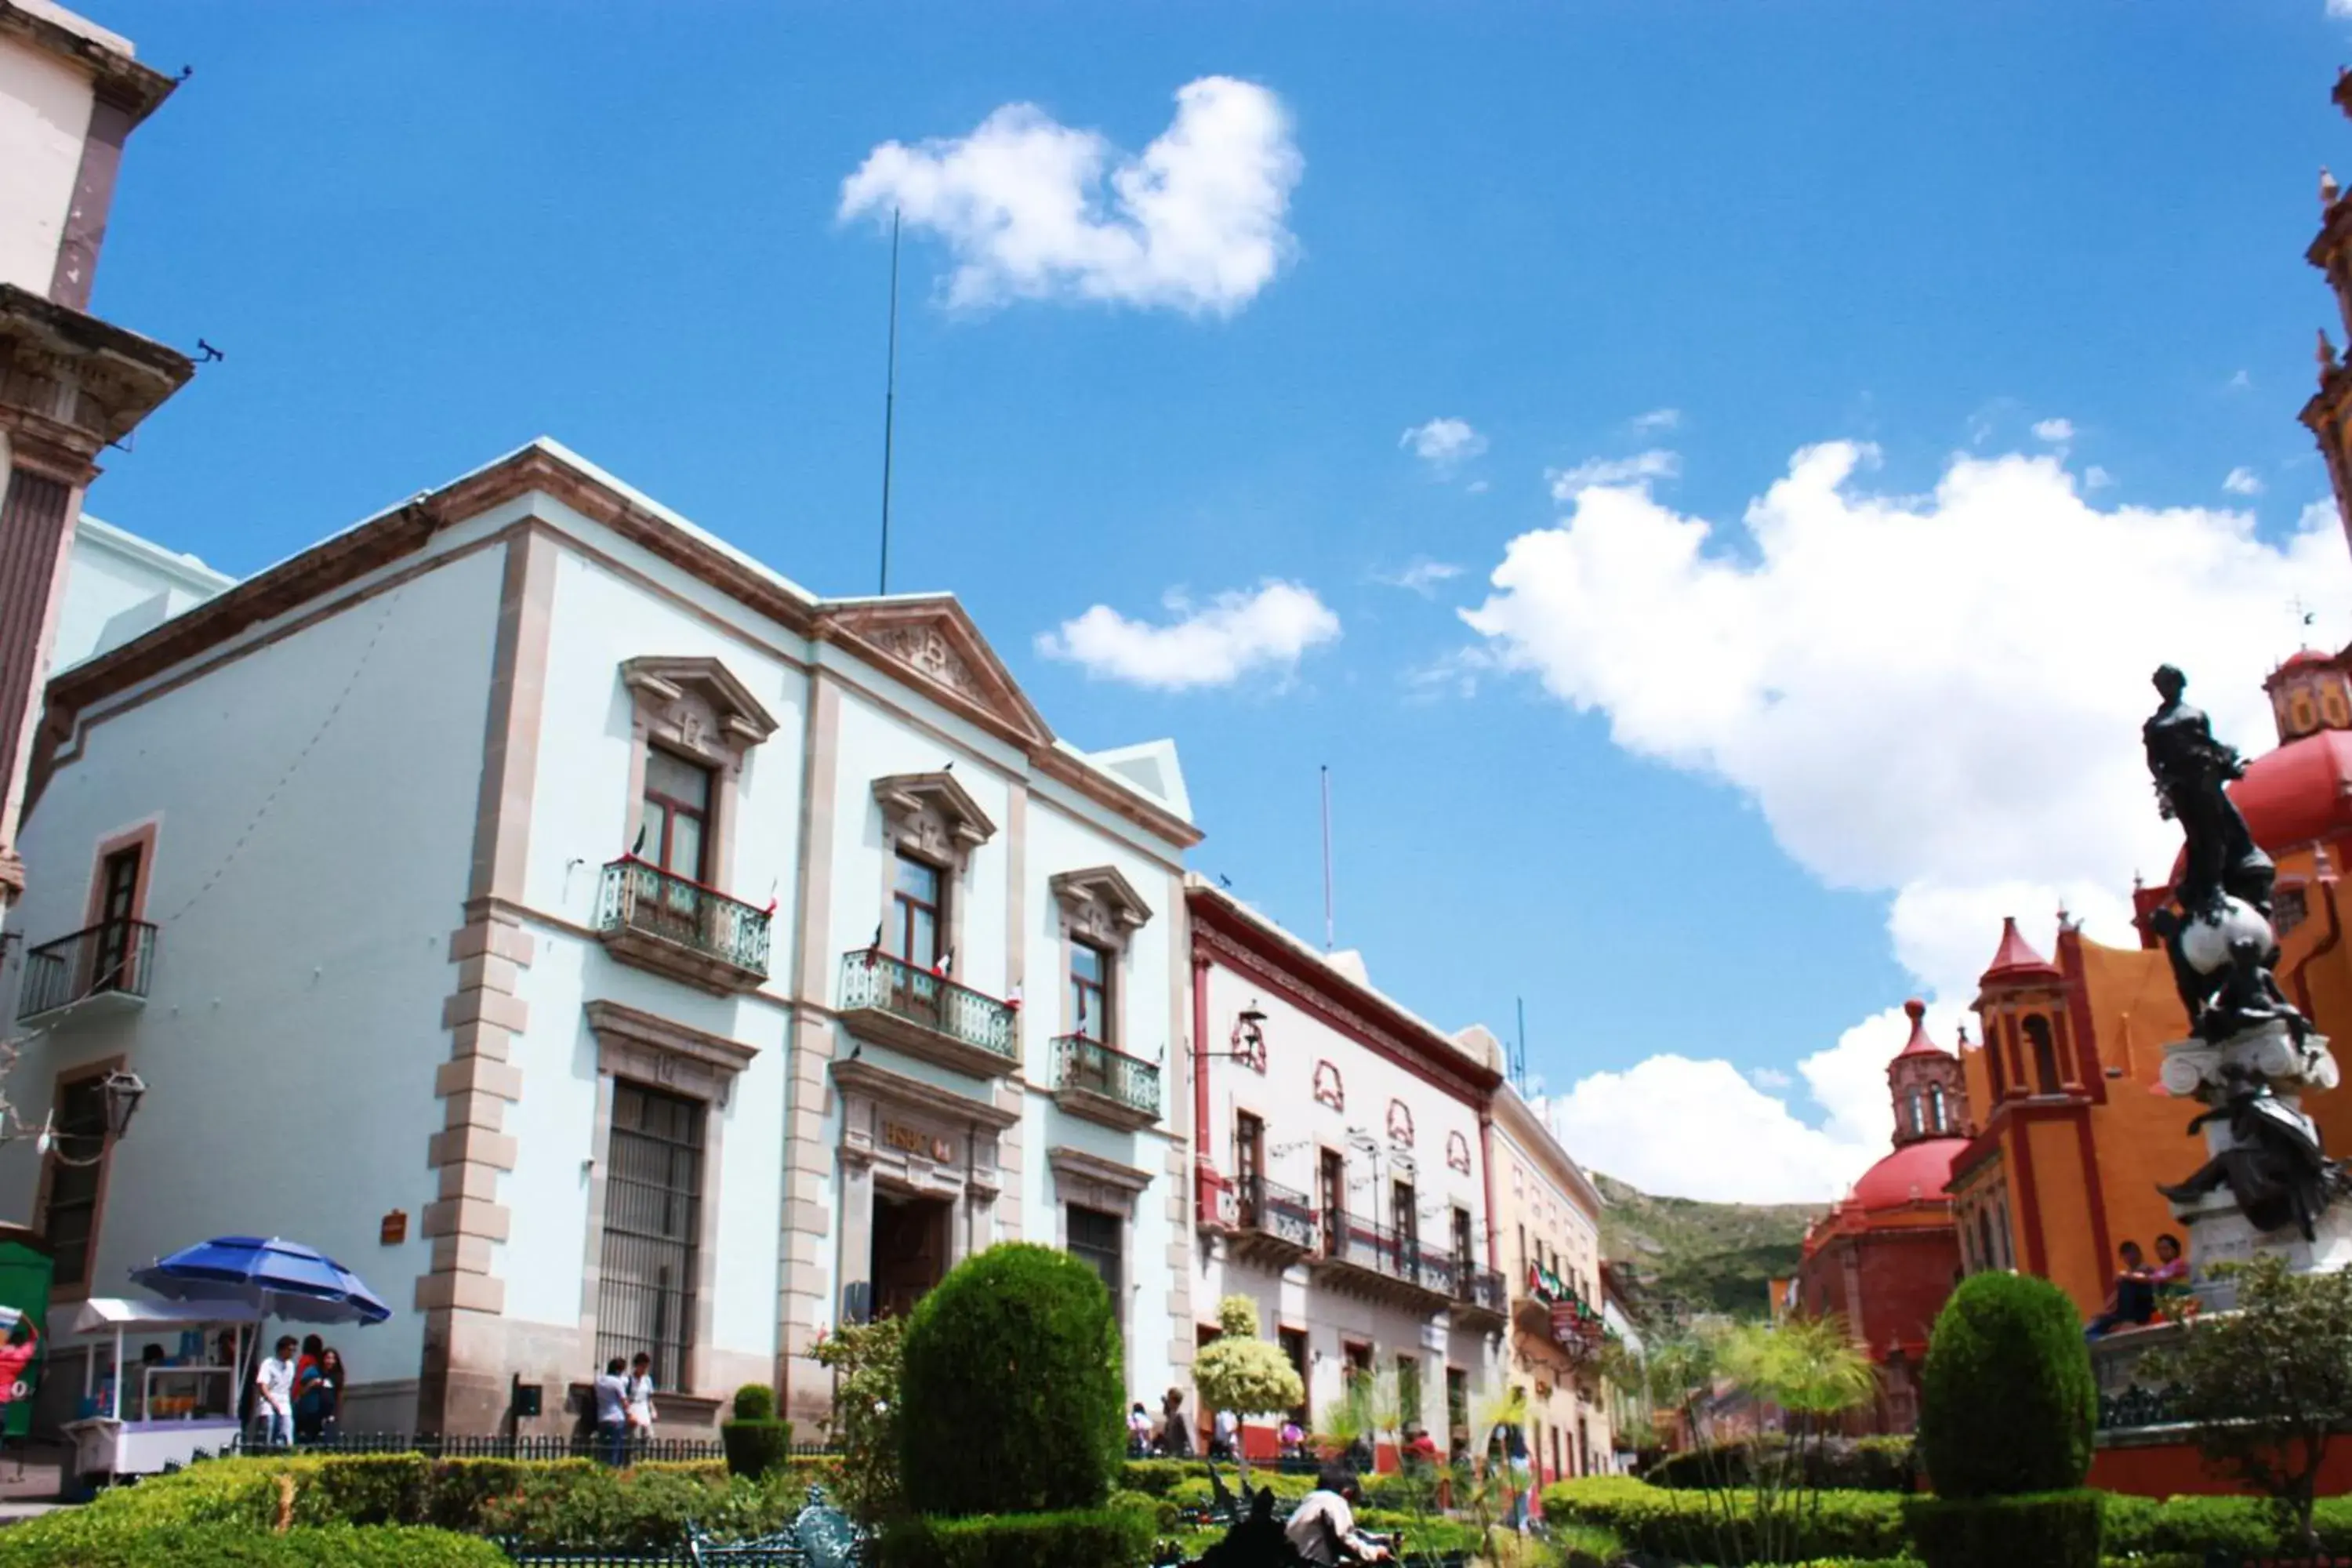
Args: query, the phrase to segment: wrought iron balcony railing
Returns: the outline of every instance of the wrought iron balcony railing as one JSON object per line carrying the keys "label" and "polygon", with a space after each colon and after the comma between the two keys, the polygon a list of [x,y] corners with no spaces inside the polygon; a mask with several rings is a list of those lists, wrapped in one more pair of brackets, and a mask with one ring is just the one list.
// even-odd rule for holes
{"label": "wrought iron balcony railing", "polygon": [[1423,1246],[1414,1236],[1362,1221],[1343,1214],[1324,1214],[1324,1255],[1445,1297],[1455,1294],[1456,1260],[1445,1251]]}
{"label": "wrought iron balcony railing", "polygon": [[1507,1311],[1507,1292],[1504,1277],[1496,1270],[1475,1268],[1457,1259],[1454,1296],[1457,1301],[1498,1314]]}
{"label": "wrought iron balcony railing", "polygon": [[26,953],[17,1016],[20,1022],[100,999],[116,999],[135,1005],[145,998],[152,968],[156,927],[147,921],[119,920],[102,923],[30,949]]}
{"label": "wrought iron balcony railing", "polygon": [[1160,1066],[1131,1057],[1086,1036],[1071,1035],[1055,1037],[1055,1089],[1082,1090],[1105,1097],[1132,1110],[1157,1118],[1161,1109]]}
{"label": "wrought iron balcony railing", "polygon": [[1304,1249],[1314,1247],[1316,1233],[1315,1213],[1307,1194],[1274,1184],[1262,1175],[1246,1175],[1235,1181],[1237,1228],[1265,1234]]}
{"label": "wrought iron balcony railing", "polygon": [[843,955],[839,1009],[844,1013],[870,1008],[1013,1062],[1018,1059],[1017,1010],[1008,1004],[957,984],[885,952],[865,948]]}
{"label": "wrought iron balcony railing", "polygon": [[761,978],[768,973],[771,914],[634,857],[625,857],[604,867],[596,924],[605,933],[635,933],[656,938]]}

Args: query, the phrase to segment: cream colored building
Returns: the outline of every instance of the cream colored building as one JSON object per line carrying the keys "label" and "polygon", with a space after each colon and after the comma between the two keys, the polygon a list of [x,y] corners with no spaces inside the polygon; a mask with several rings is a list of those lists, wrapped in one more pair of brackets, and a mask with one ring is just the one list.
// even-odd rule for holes
{"label": "cream colored building", "polygon": [[[1491,1187],[1501,1268],[1508,1285],[1511,1311],[1507,1369],[1509,1382],[1528,1396],[1532,1458],[1543,1480],[1613,1469],[1610,1407],[1598,1369],[1602,1310],[1599,1216],[1603,1201],[1594,1185],[1507,1079],[1494,1093]],[[1458,1037],[1467,1052],[1501,1062],[1500,1044],[1483,1027],[1474,1027]]]}

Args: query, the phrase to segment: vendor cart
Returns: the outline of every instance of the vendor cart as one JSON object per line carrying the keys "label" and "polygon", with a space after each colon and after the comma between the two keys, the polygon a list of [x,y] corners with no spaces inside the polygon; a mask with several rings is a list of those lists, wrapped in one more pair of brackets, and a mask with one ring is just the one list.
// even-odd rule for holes
{"label": "vendor cart", "polygon": [[[62,1337],[86,1343],[82,1415],[63,1428],[75,1446],[75,1472],[88,1482],[152,1474],[189,1462],[198,1449],[226,1451],[239,1435],[237,1407],[261,1314],[254,1305],[226,1300],[94,1298],[79,1306]],[[163,1359],[125,1359],[126,1340],[164,1341]],[[110,1353],[103,1378],[99,1364]]]}

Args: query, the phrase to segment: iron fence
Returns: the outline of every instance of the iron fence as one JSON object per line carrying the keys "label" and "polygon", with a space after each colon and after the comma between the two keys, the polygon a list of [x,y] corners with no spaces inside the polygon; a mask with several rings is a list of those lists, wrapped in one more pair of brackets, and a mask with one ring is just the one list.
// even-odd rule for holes
{"label": "iron fence", "polygon": [[1238,1228],[1264,1232],[1305,1249],[1313,1247],[1315,1240],[1315,1213],[1308,1194],[1275,1184],[1262,1175],[1246,1175],[1236,1181]]}
{"label": "iron fence", "polygon": [[1507,1310],[1507,1294],[1504,1279],[1498,1271],[1465,1265],[1460,1267],[1454,1293],[1457,1300],[1499,1314]]}
{"label": "iron fence", "polygon": [[768,973],[771,914],[633,857],[625,857],[603,867],[596,925],[601,931],[635,931],[670,942],[760,975]]}
{"label": "iron fence", "polygon": [[1456,1261],[1449,1253],[1423,1246],[1414,1235],[1360,1221],[1343,1214],[1323,1215],[1328,1247],[1327,1257],[1368,1269],[1448,1298],[1455,1294]]}
{"label": "iron fence", "polygon": [[[547,1461],[573,1458],[614,1459],[616,1451],[613,1444],[590,1432],[548,1436],[488,1436],[341,1433],[296,1442],[290,1451],[318,1454],[378,1455],[415,1453],[429,1458]],[[715,1439],[655,1437],[625,1441],[617,1451],[622,1463],[664,1463],[724,1460],[724,1450]],[[241,1455],[288,1452],[287,1446],[269,1444],[246,1433],[234,1439],[228,1451]],[[837,1451],[823,1444],[794,1444],[793,1454],[803,1457],[824,1457]]]}
{"label": "iron fence", "polygon": [[147,995],[157,927],[142,921],[115,919],[26,950],[17,1016],[20,1022],[106,994],[143,999]]}
{"label": "iron fence", "polygon": [[1160,1066],[1128,1055],[1089,1037],[1072,1035],[1058,1037],[1053,1041],[1056,1062],[1056,1088],[1085,1090],[1106,1097],[1133,1110],[1157,1116],[1161,1109]]}
{"label": "iron fence", "polygon": [[878,949],[861,949],[844,954],[839,1007],[844,1013],[868,1007],[935,1031],[1012,1061],[1017,1060],[1018,1045],[1013,1007]]}

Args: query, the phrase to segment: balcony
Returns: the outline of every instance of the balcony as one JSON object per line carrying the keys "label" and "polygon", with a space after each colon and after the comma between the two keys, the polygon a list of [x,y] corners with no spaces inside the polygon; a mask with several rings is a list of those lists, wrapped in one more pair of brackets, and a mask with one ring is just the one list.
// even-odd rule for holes
{"label": "balcony", "polygon": [[883,952],[867,948],[843,955],[838,1008],[843,1025],[850,1031],[935,1064],[977,1077],[991,1078],[1013,1073],[1020,1065],[1016,1008]]}
{"label": "balcony", "polygon": [[1290,1266],[1316,1247],[1317,1230],[1313,1207],[1307,1194],[1274,1184],[1261,1175],[1245,1175],[1228,1183],[1203,1170],[1202,1219],[1223,1233],[1231,1257],[1280,1270]]}
{"label": "balcony", "polygon": [[1125,1054],[1086,1036],[1057,1037],[1053,1042],[1055,1064],[1055,1089],[1056,1103],[1070,1113],[1132,1131],[1158,1122],[1161,1110],[1160,1066]]}
{"label": "balcony", "polygon": [[1322,1248],[1310,1262],[1333,1286],[1373,1300],[1383,1301],[1429,1315],[1455,1306],[1456,1260],[1447,1253],[1423,1247],[1415,1237],[1343,1215],[1323,1215]]}
{"label": "balcony", "polygon": [[144,1006],[153,964],[156,926],[141,921],[111,921],[30,949],[25,954],[16,1022],[58,1026],[69,1018],[137,1010]]}
{"label": "balcony", "polygon": [[767,979],[770,942],[770,914],[634,857],[625,857],[603,868],[595,926],[608,952],[623,962],[666,974],[715,994],[727,995],[757,990]]}
{"label": "balcony", "polygon": [[1452,1313],[1461,1325],[1482,1330],[1499,1329],[1508,1319],[1508,1294],[1503,1276],[1496,1270],[1476,1268],[1456,1261]]}

